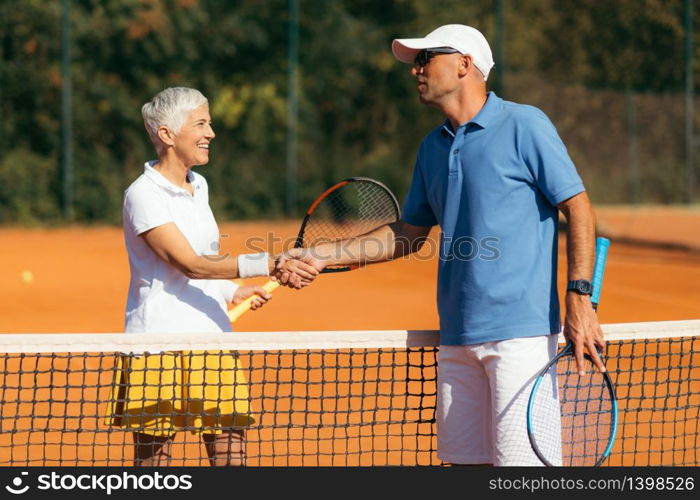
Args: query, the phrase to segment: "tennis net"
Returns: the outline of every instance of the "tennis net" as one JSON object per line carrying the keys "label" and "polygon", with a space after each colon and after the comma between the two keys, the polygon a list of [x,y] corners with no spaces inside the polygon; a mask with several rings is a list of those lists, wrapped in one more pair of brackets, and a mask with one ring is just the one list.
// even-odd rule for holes
{"label": "tennis net", "polygon": [[[212,450],[201,443],[203,437],[228,436],[231,431],[245,431],[245,452],[235,456],[230,439],[224,457],[248,465],[340,465],[437,465],[435,427],[437,333],[433,331],[352,331],[344,332],[291,332],[182,335],[136,334],[0,334],[0,465],[132,465],[147,445],[171,465],[207,465],[220,456],[220,448]],[[607,465],[700,465],[698,442],[700,402],[700,365],[699,340],[700,320],[605,325],[608,368],[616,385],[620,420],[617,440]],[[166,450],[154,445],[171,436]],[[134,440],[148,437],[135,448]]]}

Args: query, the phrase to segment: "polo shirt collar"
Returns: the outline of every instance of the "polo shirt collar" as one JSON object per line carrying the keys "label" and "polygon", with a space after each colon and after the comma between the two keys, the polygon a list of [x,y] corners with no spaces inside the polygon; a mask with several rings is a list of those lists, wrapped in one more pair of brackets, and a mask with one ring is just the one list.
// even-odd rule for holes
{"label": "polo shirt collar", "polygon": [[487,128],[489,124],[500,110],[502,99],[497,96],[493,91],[487,92],[487,100],[479,112],[469,123],[474,123],[478,125],[482,128]]}
{"label": "polo shirt collar", "polygon": [[[477,115],[473,118],[467,124],[473,123],[482,128],[487,128],[489,124],[494,118],[501,108],[502,99],[497,96],[494,92],[491,91],[487,93],[487,100]],[[456,134],[453,130],[449,119],[446,119],[442,126],[443,133],[445,133],[454,138]],[[469,128],[465,127],[465,134]],[[460,128],[464,126],[463,124]]]}
{"label": "polo shirt collar", "polygon": [[445,120],[442,126],[442,132],[443,136],[449,135],[453,140],[455,136],[454,130],[453,132],[452,127],[449,119],[445,119]]}
{"label": "polo shirt collar", "polygon": [[[152,160],[144,163],[144,175],[145,175],[158,186],[175,194],[185,194],[189,195],[189,192],[185,189],[175,185],[153,167],[158,163],[158,160]],[[195,178],[192,172],[188,170],[187,177],[190,183],[194,184]]]}

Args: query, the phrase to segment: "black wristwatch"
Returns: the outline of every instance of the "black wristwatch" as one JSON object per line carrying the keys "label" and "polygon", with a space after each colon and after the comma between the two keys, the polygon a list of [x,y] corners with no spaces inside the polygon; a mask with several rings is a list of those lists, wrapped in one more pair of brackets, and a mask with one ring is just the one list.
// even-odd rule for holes
{"label": "black wristwatch", "polygon": [[588,280],[583,279],[579,280],[569,281],[567,285],[567,291],[571,291],[570,290],[582,295],[592,295],[592,283]]}

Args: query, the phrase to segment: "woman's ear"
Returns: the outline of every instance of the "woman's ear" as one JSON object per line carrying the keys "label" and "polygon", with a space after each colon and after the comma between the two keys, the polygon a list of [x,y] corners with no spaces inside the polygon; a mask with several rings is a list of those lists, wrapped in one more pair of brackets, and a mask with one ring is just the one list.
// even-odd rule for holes
{"label": "woman's ear", "polygon": [[174,146],[174,140],[175,136],[169,128],[165,126],[160,126],[157,132],[159,138],[164,145],[169,146]]}

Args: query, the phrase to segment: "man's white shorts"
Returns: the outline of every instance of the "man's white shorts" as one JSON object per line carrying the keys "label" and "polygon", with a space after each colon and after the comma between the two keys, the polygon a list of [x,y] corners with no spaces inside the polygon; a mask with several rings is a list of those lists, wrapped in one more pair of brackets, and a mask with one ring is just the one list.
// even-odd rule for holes
{"label": "man's white shorts", "polygon": [[438,392],[437,415],[438,456],[442,461],[454,464],[492,464],[501,466],[542,465],[532,450],[527,434],[526,423],[526,410],[531,386],[539,371],[555,356],[557,349],[557,335],[545,335],[463,346],[440,346],[438,357]]}

